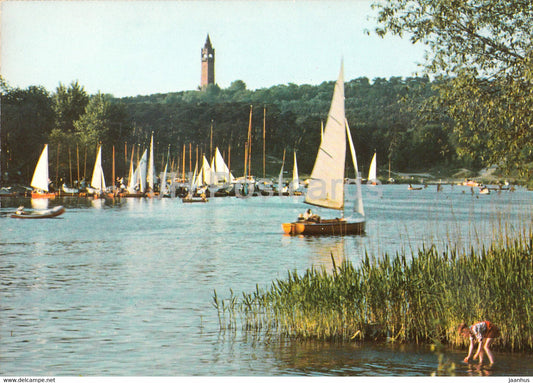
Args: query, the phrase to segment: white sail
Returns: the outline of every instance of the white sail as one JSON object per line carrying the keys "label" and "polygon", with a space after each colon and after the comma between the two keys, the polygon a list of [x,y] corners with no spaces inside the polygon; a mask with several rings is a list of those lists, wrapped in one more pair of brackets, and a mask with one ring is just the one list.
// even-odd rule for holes
{"label": "white sail", "polygon": [[46,143],[42,152],[36,166],[30,185],[34,188],[48,192],[49,169],[48,160],[48,146]]}
{"label": "white sail", "polygon": [[[196,186],[200,187],[202,185],[203,181],[203,166],[199,171],[196,177],[195,184]],[[197,168],[197,163],[196,166]]]}
{"label": "white sail", "polygon": [[215,165],[215,158],[213,157],[210,165],[211,173],[210,171],[209,181],[209,185],[214,185],[218,183],[218,175],[216,174]]}
{"label": "white sail", "polygon": [[198,165],[197,163],[196,163],[193,175],[191,181],[190,192],[191,196],[193,195],[198,188],[199,186],[199,175],[197,175]]}
{"label": "white sail", "polygon": [[145,149],[142,156],[137,168],[136,172],[137,182],[139,185],[139,191],[143,194],[146,190],[147,176],[147,150]]}
{"label": "white sail", "polygon": [[160,196],[162,196],[167,193],[167,180],[166,182],[167,177],[167,173],[168,163],[166,163],[164,169],[161,179],[160,186]]}
{"label": "white sail", "polygon": [[155,176],[154,159],[153,137],[153,133],[152,133],[150,146],[150,150],[148,162],[147,172],[146,179],[147,185],[150,189],[152,192],[154,189],[154,180]]}
{"label": "white sail", "polygon": [[368,179],[368,181],[374,182],[377,181],[377,172],[376,157],[376,153],[374,153],[369,170]]}
{"label": "white sail", "polygon": [[351,136],[351,132],[347,120],[346,121],[346,132],[348,139],[350,147],[351,154],[354,167],[356,182],[356,201],[354,205],[354,211],[364,216],[364,210],[362,197],[361,182],[361,178],[358,169],[356,154],[355,150]]}
{"label": "white sail", "polygon": [[234,177],[229,170],[229,169],[224,160],[217,146],[215,156],[215,171],[218,177],[225,180],[224,181],[224,182],[228,183],[234,181]]}
{"label": "white sail", "polygon": [[102,166],[101,157],[101,145],[98,150],[92,176],[91,183],[91,187],[92,187],[98,191],[105,191],[106,187],[104,175]]}
{"label": "white sail", "polygon": [[343,209],[344,203],[344,169],[346,150],[346,140],[344,98],[343,66],[341,65],[339,76],[335,86],[333,97],[324,132],[312,172],[305,200],[305,202],[311,204],[333,209]]}
{"label": "white sail", "polygon": [[201,178],[202,185],[209,185],[212,179],[211,172],[212,171],[210,166],[205,156],[203,156],[202,169],[201,167],[202,175],[202,180]]}
{"label": "white sail", "polygon": [[357,161],[355,150],[352,139],[351,134],[347,119],[346,121],[345,119],[346,129],[346,133],[348,138],[352,160],[354,166],[355,174],[355,178],[358,178],[359,176],[358,166]]}
{"label": "white sail", "polygon": [[296,152],[294,152],[294,156],[293,173],[293,177],[289,187],[290,187],[290,190],[295,191],[299,188],[299,177],[298,172],[297,161]]}
{"label": "white sail", "polygon": [[128,179],[128,185],[127,189],[129,193],[134,193],[135,191],[135,187],[137,183],[136,177],[137,173],[137,172],[134,171],[134,167],[133,160],[130,163],[130,167]]}

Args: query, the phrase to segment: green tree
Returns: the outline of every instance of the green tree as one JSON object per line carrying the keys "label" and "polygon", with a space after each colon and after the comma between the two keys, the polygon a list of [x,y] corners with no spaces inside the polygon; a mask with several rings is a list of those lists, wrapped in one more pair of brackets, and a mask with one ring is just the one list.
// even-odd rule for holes
{"label": "green tree", "polygon": [[32,175],[37,161],[49,132],[53,129],[54,117],[51,98],[48,92],[43,87],[31,86],[26,89],[12,88],[2,81],[1,114],[1,145],[2,177],[4,181],[20,183],[28,182]]}
{"label": "green tree", "polygon": [[379,12],[377,33],[382,36],[388,32],[399,36],[408,35],[413,43],[422,43],[428,47],[425,66],[428,73],[441,77],[437,84],[438,96],[430,102],[431,110],[440,112],[445,111],[451,118],[450,126],[458,136],[459,154],[470,157],[473,151],[480,151],[479,155],[485,165],[496,164],[508,171],[514,168],[525,169],[525,165],[533,160],[533,116],[531,112],[533,105],[533,3],[527,0],[474,0],[470,1],[448,0],[387,0],[374,4]]}
{"label": "green tree", "polygon": [[112,102],[111,96],[98,93],[90,98],[84,113],[79,120],[73,123],[81,144],[88,145],[96,145],[103,141],[109,144],[116,144],[129,135],[131,129],[128,116],[124,104]]}
{"label": "green tree", "polygon": [[67,88],[62,83],[57,87],[56,92],[53,96],[53,106],[56,117],[56,127],[64,132],[74,132],[74,122],[78,120],[84,113],[89,100],[89,98],[83,87],[76,80]]}

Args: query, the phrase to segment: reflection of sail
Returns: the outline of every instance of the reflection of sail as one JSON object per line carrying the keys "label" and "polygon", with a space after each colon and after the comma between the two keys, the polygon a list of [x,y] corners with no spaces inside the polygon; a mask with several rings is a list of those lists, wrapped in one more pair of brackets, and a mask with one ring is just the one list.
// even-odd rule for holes
{"label": "reflection of sail", "polygon": [[97,198],[99,199],[91,199],[91,203],[92,207],[96,208],[97,209],[101,209],[103,208],[105,203],[105,199],[101,198]]}
{"label": "reflection of sail", "polygon": [[48,209],[49,199],[47,198],[32,198],[31,201],[31,205],[33,209],[43,210]]}
{"label": "reflection of sail", "polygon": [[[312,236],[308,237],[301,236],[297,237],[301,242],[297,243],[305,249],[305,253],[309,254],[309,261],[312,266],[319,270],[322,266],[330,274],[333,270],[333,266],[332,257],[335,261],[335,266],[340,267],[342,263],[347,257],[347,244],[353,242],[353,238],[351,236],[349,242],[343,237],[330,238],[332,237],[316,237]],[[291,243],[294,243],[295,238],[291,237]]]}

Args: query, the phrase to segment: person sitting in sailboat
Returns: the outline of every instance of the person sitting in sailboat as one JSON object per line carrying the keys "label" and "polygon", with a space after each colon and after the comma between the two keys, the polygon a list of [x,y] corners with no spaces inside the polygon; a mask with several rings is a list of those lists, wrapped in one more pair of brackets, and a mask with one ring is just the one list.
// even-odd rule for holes
{"label": "person sitting in sailboat", "polygon": [[312,213],[311,209],[307,209],[305,213],[299,215],[299,220],[308,221],[320,222],[320,217],[317,215]]}

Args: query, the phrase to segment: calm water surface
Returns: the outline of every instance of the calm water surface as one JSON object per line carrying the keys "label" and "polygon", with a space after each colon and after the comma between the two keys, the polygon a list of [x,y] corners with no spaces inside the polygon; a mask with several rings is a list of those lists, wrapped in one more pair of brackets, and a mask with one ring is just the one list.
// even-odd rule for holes
{"label": "calm water surface", "polygon": [[[288,269],[303,271],[312,266],[331,268],[331,254],[339,263],[343,258],[358,263],[367,251],[373,255],[416,249],[424,243],[436,243],[439,247],[480,245],[501,232],[519,230],[532,221],[533,193],[523,190],[485,196],[471,195],[468,188],[446,186],[439,194],[434,187],[419,191],[408,191],[404,184],[363,189],[367,219],[367,236],[308,238],[283,236],[280,223],[292,220],[307,208],[300,197],[215,198],[206,204],[182,204],[180,200],[123,199],[115,202],[72,198],[51,201],[50,206],[63,204],[68,212],[55,220],[17,220],[4,216],[21,204],[32,207],[30,199],[0,199],[0,375],[218,375],[354,375],[373,376],[394,375],[427,376],[438,369],[438,355],[425,347],[360,344],[336,344],[265,339],[240,331],[220,332],[216,311],[211,304],[214,290],[221,296],[229,296],[230,287],[237,294],[268,286],[273,280],[286,277]],[[532,355],[496,353],[498,363],[491,369],[477,370],[461,363],[465,350],[444,350],[444,361],[457,363],[457,375],[533,375]]]}

